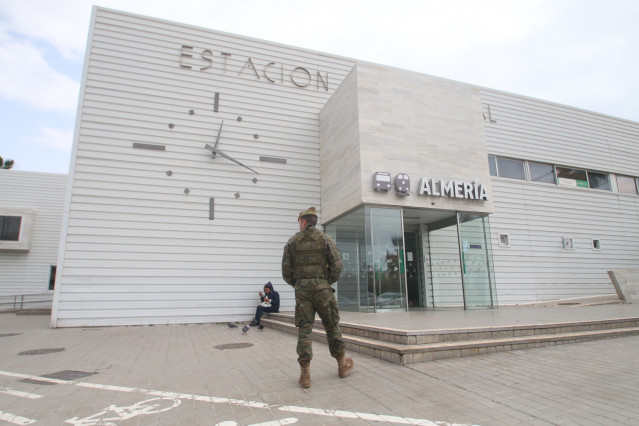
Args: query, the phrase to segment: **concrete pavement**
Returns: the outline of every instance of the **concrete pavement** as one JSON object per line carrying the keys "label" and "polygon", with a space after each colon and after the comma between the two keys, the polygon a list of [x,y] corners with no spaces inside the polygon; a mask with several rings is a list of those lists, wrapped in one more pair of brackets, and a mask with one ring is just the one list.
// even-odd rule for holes
{"label": "concrete pavement", "polygon": [[20,316],[0,313],[0,424],[87,425],[230,425],[417,424],[427,425],[466,424],[497,425],[530,424],[575,424],[584,425],[639,424],[639,336],[509,352],[401,366],[354,353],[355,371],[346,379],[339,379],[335,360],[330,357],[327,346],[315,342],[311,389],[299,388],[294,335],[253,328],[244,336],[240,329],[221,324],[55,329],[48,329],[49,316]]}

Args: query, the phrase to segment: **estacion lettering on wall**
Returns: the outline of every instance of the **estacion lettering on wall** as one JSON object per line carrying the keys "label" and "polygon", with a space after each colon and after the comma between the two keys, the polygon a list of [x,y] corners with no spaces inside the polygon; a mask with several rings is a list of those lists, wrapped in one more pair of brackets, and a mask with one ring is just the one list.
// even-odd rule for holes
{"label": "estacion lettering on wall", "polygon": [[295,87],[302,88],[313,87],[318,91],[322,90],[328,92],[329,88],[329,75],[327,71],[311,70],[305,67],[289,65],[272,61],[255,59],[251,57],[243,57],[239,60],[243,65],[239,67],[230,65],[229,60],[234,54],[226,52],[182,44],[179,51],[179,64],[181,68],[199,71],[213,70],[224,74],[231,73],[237,77],[252,78],[272,84],[291,84]]}

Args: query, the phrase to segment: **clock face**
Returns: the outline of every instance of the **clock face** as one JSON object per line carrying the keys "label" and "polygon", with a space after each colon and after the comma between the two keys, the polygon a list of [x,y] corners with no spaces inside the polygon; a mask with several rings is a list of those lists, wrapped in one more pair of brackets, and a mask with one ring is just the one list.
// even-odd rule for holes
{"label": "clock face", "polygon": [[[227,149],[232,151],[232,140],[225,138],[225,118],[213,119],[220,122],[216,129],[211,135],[206,135],[211,142],[204,145],[204,155],[208,155],[211,161],[211,166],[214,167],[216,163],[226,162],[234,164],[239,168],[252,175],[251,181],[255,184],[259,181],[255,175],[259,175],[260,172],[235,158],[227,152]],[[212,108],[215,117],[219,113],[220,99],[220,92],[215,92]],[[194,109],[188,109],[188,116],[209,115],[206,111],[201,115]],[[229,119],[227,114],[226,121],[233,120],[242,123],[243,119],[240,115]],[[168,126],[171,130],[176,128],[175,124],[169,122]],[[258,133],[251,136],[255,140],[259,139]],[[234,198],[240,198],[240,192],[234,194]],[[190,191],[187,187],[183,192],[187,195]],[[172,175],[171,170],[166,175]],[[269,157],[260,157],[261,160]]]}

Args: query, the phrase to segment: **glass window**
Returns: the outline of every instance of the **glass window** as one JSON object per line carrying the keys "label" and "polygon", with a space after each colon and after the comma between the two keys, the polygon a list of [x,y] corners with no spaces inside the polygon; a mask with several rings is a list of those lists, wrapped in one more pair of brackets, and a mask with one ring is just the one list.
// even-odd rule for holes
{"label": "glass window", "polygon": [[590,172],[589,170],[588,175],[589,184],[590,188],[611,191],[610,182],[608,176],[608,174],[595,172]]}
{"label": "glass window", "polygon": [[498,176],[497,171],[496,157],[492,156],[490,156],[488,157],[490,174],[492,176]]}
{"label": "glass window", "polygon": [[584,187],[588,187],[587,172],[584,170],[562,167],[556,167],[557,177],[557,183],[561,185],[566,185]]}
{"label": "glass window", "polygon": [[55,288],[55,279],[57,267],[54,265],[50,265],[49,274],[49,281],[48,290],[54,290]]}
{"label": "glass window", "polygon": [[635,177],[617,175],[617,180],[618,188],[619,192],[623,193],[632,194],[637,194],[637,185]]}
{"label": "glass window", "polygon": [[21,221],[22,220],[21,216],[0,216],[0,240],[9,241],[19,241]]}
{"label": "glass window", "polygon": [[510,159],[498,158],[497,160],[498,170],[499,176],[509,178],[516,179],[525,180],[524,166],[524,162],[520,160],[514,160]]}
{"label": "glass window", "polygon": [[554,169],[553,165],[549,164],[537,163],[533,162],[529,162],[530,179],[533,181],[551,183],[555,183]]}

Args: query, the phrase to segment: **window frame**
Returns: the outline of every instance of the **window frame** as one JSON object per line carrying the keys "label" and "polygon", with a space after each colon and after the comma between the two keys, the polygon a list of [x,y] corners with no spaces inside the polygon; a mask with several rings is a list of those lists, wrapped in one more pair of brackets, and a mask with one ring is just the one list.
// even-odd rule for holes
{"label": "window frame", "polygon": [[599,237],[591,237],[591,247],[593,251],[602,251],[601,240]]}
{"label": "window frame", "polygon": [[[510,238],[510,237],[508,233],[498,232],[497,234],[498,246],[501,247],[507,247],[507,248],[511,247]],[[502,237],[505,237],[505,242],[502,242]]]}
{"label": "window frame", "polygon": [[[495,156],[495,161],[496,167],[497,177],[508,179],[528,181],[527,165],[527,161],[513,158],[503,157],[499,157]],[[516,162],[520,162],[522,165],[523,178],[521,179],[517,177],[503,176],[501,175],[500,170],[499,164],[500,160]]]}
{"label": "window frame", "polygon": [[[639,195],[639,176],[619,175],[615,173],[551,163],[541,161],[525,160],[509,157],[503,157],[492,154],[488,154],[489,176],[507,179],[520,180],[545,184],[553,184],[557,186],[568,187],[592,189],[602,191],[632,195]],[[523,166],[523,179],[516,177],[502,176],[499,165],[500,160],[521,162]],[[531,168],[531,164],[551,166],[553,175],[553,182],[532,179]],[[619,177],[630,179],[634,179],[635,193],[623,192],[619,190]],[[569,170],[585,174],[585,180],[574,179],[570,177],[560,177],[559,173],[564,170]],[[593,187],[591,183],[595,180],[591,178],[596,174],[606,178],[607,184],[603,187]],[[573,185],[570,181],[574,182]]]}
{"label": "window frame", "polygon": [[[588,188],[597,190],[604,191],[612,192],[612,186],[610,177],[610,173],[602,172],[594,170],[586,170],[587,174],[588,182]],[[596,188],[592,187],[591,178],[590,174],[596,174],[605,176],[607,181],[607,189],[601,188]]]}
{"label": "window frame", "polygon": [[[632,195],[638,195],[639,193],[639,178],[632,176],[617,174],[616,175],[616,180],[615,178],[617,188],[616,188],[618,193]],[[631,180],[634,185],[634,192],[629,192],[621,191],[620,188],[619,182],[619,178],[625,178],[629,180]]]}
{"label": "window frame", "polygon": [[34,211],[29,209],[7,208],[0,207],[0,217],[5,216],[17,216],[21,218],[19,237],[17,241],[7,240],[0,240],[0,251],[30,251],[31,235]]}

